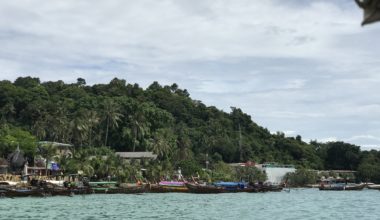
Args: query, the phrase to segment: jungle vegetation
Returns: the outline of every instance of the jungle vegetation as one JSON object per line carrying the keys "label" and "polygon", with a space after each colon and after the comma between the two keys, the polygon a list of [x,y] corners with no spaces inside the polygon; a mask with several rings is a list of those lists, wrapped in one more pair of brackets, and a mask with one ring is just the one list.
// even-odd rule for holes
{"label": "jungle vegetation", "polygon": [[[136,175],[140,165],[148,167],[146,176],[155,178],[180,167],[185,174],[203,173],[201,175],[210,175],[202,171],[207,159],[211,169],[216,169],[215,176],[221,170],[226,169],[222,164],[227,163],[253,161],[257,163],[274,162],[285,164],[293,164],[302,169],[337,169],[357,170],[359,179],[380,182],[380,151],[361,151],[359,146],[341,142],[320,143],[316,141],[306,143],[301,136],[287,137],[281,131],[273,134],[267,129],[255,123],[253,118],[237,107],[231,107],[231,112],[224,112],[213,106],[207,106],[201,101],[192,99],[186,89],[182,89],[176,84],[164,85],[154,82],[145,89],[136,84],[131,84],[122,79],[115,78],[107,84],[87,85],[85,79],[79,77],[76,83],[65,83],[61,81],[41,82],[39,78],[27,77],[19,77],[13,82],[5,80],[0,81],[0,157],[4,158],[19,146],[30,159],[38,154],[36,143],[40,141],[50,141],[73,144],[74,155],[70,158],[58,158],[63,167],[71,173],[80,168],[90,175],[105,176],[111,173],[128,179]],[[152,151],[158,155],[158,161],[148,161],[144,164],[123,164],[120,158],[112,156],[114,151]],[[108,154],[107,163],[101,158]]]}

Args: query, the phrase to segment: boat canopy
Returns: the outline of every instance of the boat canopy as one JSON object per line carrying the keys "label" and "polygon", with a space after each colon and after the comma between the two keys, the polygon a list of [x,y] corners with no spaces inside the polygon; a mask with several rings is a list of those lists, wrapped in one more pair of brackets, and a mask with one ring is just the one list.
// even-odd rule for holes
{"label": "boat canopy", "polygon": [[119,183],[117,182],[112,182],[104,181],[102,182],[89,182],[89,185],[92,186],[107,185],[115,185]]}
{"label": "boat canopy", "polygon": [[248,184],[244,182],[217,182],[215,183],[214,184],[214,185],[224,187],[244,187]]}
{"label": "boat canopy", "polygon": [[178,181],[162,181],[158,183],[160,184],[158,185],[167,186],[184,186],[185,184],[184,182]]}

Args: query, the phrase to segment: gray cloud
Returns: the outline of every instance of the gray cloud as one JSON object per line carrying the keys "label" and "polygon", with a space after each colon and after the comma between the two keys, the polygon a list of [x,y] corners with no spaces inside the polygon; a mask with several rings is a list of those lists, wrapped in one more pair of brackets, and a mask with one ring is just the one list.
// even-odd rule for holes
{"label": "gray cloud", "polygon": [[57,1],[29,0],[14,0],[0,2],[0,79],[14,80],[18,76],[30,75],[39,77],[43,80],[56,80],[75,81],[77,77],[85,77],[88,83],[106,83],[114,77],[126,78],[128,82],[136,82],[145,87],[155,80],[165,84],[177,83],[190,91],[193,98],[229,111],[229,106],[237,106],[252,115],[254,120],[273,131],[286,131],[287,135],[301,134],[305,139],[342,140],[368,147],[380,146],[378,86],[380,79],[379,45],[375,43],[380,33],[380,25],[375,24],[364,28],[360,27],[362,13],[352,1],[340,0],[329,1],[325,0],[302,1],[294,0],[272,0],[256,2],[249,0],[226,1],[216,0],[191,1],[187,0],[176,1],[172,0],[157,1],[153,0],[129,1],[117,0],[103,1],[77,0]]}

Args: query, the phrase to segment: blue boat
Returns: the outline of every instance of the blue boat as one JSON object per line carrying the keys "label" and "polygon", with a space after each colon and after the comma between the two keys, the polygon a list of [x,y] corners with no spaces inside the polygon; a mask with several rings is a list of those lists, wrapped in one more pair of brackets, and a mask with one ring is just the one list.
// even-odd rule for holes
{"label": "blue boat", "polygon": [[227,190],[234,191],[241,191],[247,188],[248,187],[248,183],[242,182],[217,182],[212,185],[214,185],[218,187],[222,187]]}

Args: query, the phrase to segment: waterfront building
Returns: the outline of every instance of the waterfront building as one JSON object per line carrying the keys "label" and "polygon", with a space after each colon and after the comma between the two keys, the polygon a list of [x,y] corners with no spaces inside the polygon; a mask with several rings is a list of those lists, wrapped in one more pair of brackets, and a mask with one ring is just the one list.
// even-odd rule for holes
{"label": "waterfront building", "polygon": [[278,185],[283,183],[284,181],[283,179],[286,174],[288,173],[292,173],[296,171],[296,168],[292,165],[282,165],[275,163],[266,163],[262,164],[259,164],[255,166],[267,174],[267,182],[272,184],[274,185]]}

